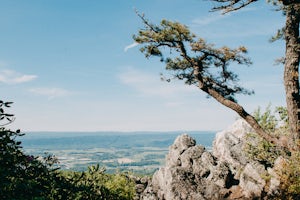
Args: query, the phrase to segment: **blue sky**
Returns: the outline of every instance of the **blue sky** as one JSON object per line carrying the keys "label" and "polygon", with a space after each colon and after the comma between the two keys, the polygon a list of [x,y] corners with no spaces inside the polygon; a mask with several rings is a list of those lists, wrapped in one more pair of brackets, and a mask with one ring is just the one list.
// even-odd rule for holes
{"label": "blue sky", "polygon": [[268,39],[284,24],[284,17],[263,1],[254,4],[238,12],[222,15],[217,12],[208,12],[215,5],[209,1],[191,0],[155,0],[147,1],[129,0],[125,1],[119,0],[102,1],[98,0],[26,0],[12,0],[8,1],[0,0],[0,78],[1,98],[6,101],[14,101],[14,107],[9,110],[17,116],[10,128],[19,128],[25,131],[103,131],[107,130],[124,131],[134,131],[143,130],[147,131],[198,130],[219,130],[225,128],[233,122],[237,116],[234,112],[218,104],[212,99],[207,99],[205,94],[193,87],[186,86],[181,82],[161,82],[159,73],[164,72],[164,65],[156,58],[147,60],[139,51],[139,46],[133,45],[132,35],[144,26],[135,13],[135,8],[156,24],[163,18],[184,23],[196,34],[217,46],[228,45],[229,47],[246,46],[254,64],[250,67],[242,66],[231,66],[239,75],[243,86],[255,90],[255,95],[238,97],[240,103],[250,112],[259,106],[266,107],[271,101],[273,106],[284,105],[284,93],[282,76],[283,66],[274,66],[274,60],[284,54],[284,42],[269,43]]}

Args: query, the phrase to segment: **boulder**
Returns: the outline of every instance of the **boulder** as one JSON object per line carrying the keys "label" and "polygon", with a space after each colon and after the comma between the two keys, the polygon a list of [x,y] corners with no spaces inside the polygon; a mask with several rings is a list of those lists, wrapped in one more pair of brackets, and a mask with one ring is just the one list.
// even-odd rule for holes
{"label": "boulder", "polygon": [[189,200],[219,199],[224,198],[226,188],[222,193],[222,188],[226,187],[226,181],[230,175],[229,168],[222,162],[217,162],[216,158],[202,146],[196,144],[195,140],[186,134],[182,135],[177,137],[174,143],[170,148],[168,155],[166,157],[166,166],[159,169],[153,176],[151,184],[144,191],[140,198],[146,200],[160,199],[173,200],[179,200],[184,199]]}
{"label": "boulder", "polygon": [[[278,189],[280,182],[275,170],[270,168],[266,169],[264,165],[249,159],[242,150],[245,144],[245,135],[250,132],[253,132],[252,128],[243,120],[237,120],[234,124],[227,129],[216,134],[216,137],[213,144],[213,152],[207,151],[202,145],[196,145],[196,141],[187,134],[183,134],[177,137],[169,149],[169,153],[166,157],[166,165],[155,172],[152,178],[147,184],[141,185],[136,189],[139,190],[139,198],[143,200],[203,200],[234,199],[238,200],[249,199],[262,199],[264,195],[273,195]],[[141,192],[141,191],[145,185],[145,191]],[[265,178],[271,176],[270,180]],[[276,163],[280,163],[279,159]]]}
{"label": "boulder", "polygon": [[253,130],[248,124],[248,123],[241,119],[240,119],[235,122],[228,128],[227,129],[217,133],[213,143],[213,155],[219,159],[220,161],[224,161],[230,163],[231,170],[237,172],[237,169],[239,169],[250,161],[242,150],[244,145],[244,140],[243,140],[247,133],[252,132],[253,132]]}
{"label": "boulder", "polygon": [[240,180],[240,184],[239,185],[243,191],[244,196],[248,198],[256,198],[262,196],[262,194],[266,185],[266,181],[263,176],[266,176],[267,172],[264,168],[264,166],[257,163],[248,163],[244,168],[241,173],[239,180]]}

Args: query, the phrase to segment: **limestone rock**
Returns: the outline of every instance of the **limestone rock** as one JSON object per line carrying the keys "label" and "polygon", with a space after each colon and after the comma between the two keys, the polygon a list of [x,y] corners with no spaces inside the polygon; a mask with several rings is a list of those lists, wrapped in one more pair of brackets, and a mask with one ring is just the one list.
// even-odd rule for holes
{"label": "limestone rock", "polygon": [[219,159],[221,161],[225,161],[229,163],[230,163],[231,169],[231,170],[235,170],[240,168],[242,166],[246,165],[249,161],[246,155],[242,151],[244,143],[243,140],[247,133],[252,132],[253,132],[253,130],[248,124],[248,123],[241,119],[239,119],[227,129],[223,131],[217,133],[215,139],[213,143],[213,155]]}
{"label": "limestone rock", "polygon": [[179,200],[183,199],[190,200],[218,199],[222,199],[226,192],[220,192],[224,186],[225,188],[227,178],[226,177],[230,175],[229,168],[222,162],[217,162],[216,158],[202,146],[197,145],[194,139],[185,134],[177,137],[174,143],[170,148],[169,154],[166,157],[166,166],[159,169],[153,176],[151,186],[147,187],[140,199],[149,200],[158,199],[175,200]]}
{"label": "limestone rock", "polygon": [[261,196],[265,186],[266,186],[266,182],[263,178],[264,175],[265,177],[267,173],[263,165],[260,165],[256,163],[248,163],[243,170],[240,177],[240,183],[239,185],[242,189],[245,196],[245,197],[250,198],[259,197]]}
{"label": "limestone rock", "polygon": [[195,146],[196,142],[195,140],[186,134],[181,135],[181,136],[176,138],[174,144],[169,148],[169,152],[166,159],[166,165],[171,167],[175,166],[179,166],[181,165],[180,156],[184,151],[190,147],[191,147]]}
{"label": "limestone rock", "polygon": [[[265,194],[271,195],[275,194],[279,187],[280,182],[277,173],[275,169],[265,169],[265,166],[248,158],[242,150],[245,143],[244,137],[248,133],[253,131],[251,127],[243,120],[237,120],[232,126],[225,130],[216,134],[212,152],[207,151],[203,146],[197,145],[195,140],[186,134],[181,135],[176,138],[173,145],[170,146],[168,155],[166,157],[166,165],[154,173],[152,180],[147,182],[147,184],[139,185],[136,189],[140,192],[139,197],[142,200],[208,200],[231,199],[239,200],[250,199],[262,199]],[[279,159],[275,164],[278,168],[281,162]],[[271,177],[269,183],[265,177]]]}
{"label": "limestone rock", "polygon": [[268,194],[270,195],[274,195],[279,194],[280,186],[280,176],[282,171],[282,167],[285,165],[287,161],[282,157],[281,156],[277,158],[274,163],[274,167],[272,168],[268,168],[268,173],[271,179],[270,178],[270,182]]}

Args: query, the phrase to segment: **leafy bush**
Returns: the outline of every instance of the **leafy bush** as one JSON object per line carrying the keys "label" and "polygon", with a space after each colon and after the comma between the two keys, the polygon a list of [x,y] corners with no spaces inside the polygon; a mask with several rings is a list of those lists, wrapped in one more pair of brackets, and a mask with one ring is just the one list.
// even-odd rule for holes
{"label": "leafy bush", "polygon": [[[290,153],[287,150],[277,146],[265,140],[261,137],[255,133],[249,133],[246,137],[247,143],[245,146],[245,150],[250,158],[259,162],[267,167],[271,167],[274,165],[274,161],[280,156],[286,156]],[[270,104],[263,113],[259,107],[253,114],[256,119],[263,129],[264,129],[274,136],[276,137],[280,137],[288,134],[288,130],[287,117],[286,109],[282,107],[277,107],[274,112],[271,111]]]}
{"label": "leafy bush", "polygon": [[291,157],[284,162],[280,172],[281,176],[281,180],[282,198],[289,200],[296,199],[300,199],[300,152],[298,151],[294,151],[296,152],[292,152]]}
{"label": "leafy bush", "polygon": [[[4,199],[32,199],[33,197],[38,198],[45,196],[45,193],[48,193],[51,185],[48,178],[52,172],[51,166],[53,159],[51,158],[45,159],[43,162],[32,156],[24,154],[22,151],[21,142],[15,140],[16,137],[24,135],[19,130],[13,131],[0,127],[0,196]],[[14,118],[12,114],[8,114],[4,112],[4,108],[10,107],[11,102],[6,102],[0,101],[0,116],[1,122],[6,121],[12,122]],[[8,123],[4,122],[4,125]]]}
{"label": "leafy bush", "polygon": [[21,142],[15,140],[16,138],[23,135],[20,130],[14,131],[9,130],[3,127],[14,120],[14,115],[5,113],[4,109],[10,107],[11,102],[6,102],[0,101],[0,121],[3,122],[0,128],[0,195],[1,199],[9,199],[16,200],[20,199],[41,200],[90,200],[103,199],[126,200],[133,199],[135,192],[135,183],[124,174],[119,173],[111,175],[106,174],[104,169],[99,167],[99,165],[89,167],[87,171],[83,172],[73,172],[61,171],[55,167],[57,160],[54,156],[46,155],[43,159],[29,155],[27,155],[22,151]]}
{"label": "leafy bush", "polygon": [[83,172],[66,171],[62,171],[61,174],[72,186],[72,194],[69,194],[68,199],[88,199],[86,200],[93,199],[106,199],[125,200],[129,200],[134,198],[135,192],[135,186],[134,182],[130,179],[123,173],[110,174],[106,174],[104,168],[100,168],[98,164],[95,166],[90,166],[87,171]]}
{"label": "leafy bush", "polygon": [[[267,167],[273,167],[274,163],[277,158],[282,157],[283,159],[282,165],[277,170],[277,172],[280,176],[280,187],[281,191],[279,196],[273,199],[288,199],[286,200],[300,199],[300,152],[296,150],[290,152],[285,149],[280,148],[273,144],[268,142],[254,133],[249,133],[246,138],[248,142],[245,146],[245,150],[250,158],[257,161],[261,163]],[[271,110],[269,105],[263,114],[260,109],[257,109],[254,114],[257,120],[263,128],[278,138],[289,134],[289,128],[287,116],[287,110],[283,107],[277,107],[273,113]],[[298,140],[298,148],[295,149],[300,149],[300,143]]]}
{"label": "leafy bush", "polygon": [[250,159],[257,161],[262,164],[267,168],[268,167],[273,167],[275,161],[279,156],[284,155],[287,153],[287,152],[273,144],[265,140],[256,134],[254,133],[248,133],[246,137],[247,143],[245,146],[245,150]]}

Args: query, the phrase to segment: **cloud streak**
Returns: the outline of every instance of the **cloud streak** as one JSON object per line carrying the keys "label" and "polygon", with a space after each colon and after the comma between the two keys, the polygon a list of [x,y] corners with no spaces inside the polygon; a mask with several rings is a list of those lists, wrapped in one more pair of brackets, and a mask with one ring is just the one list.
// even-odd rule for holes
{"label": "cloud streak", "polygon": [[[192,32],[201,34],[201,37],[212,39],[231,39],[251,37],[260,36],[268,36],[273,35],[276,30],[281,28],[284,24],[283,21],[277,21],[277,23],[274,23],[263,14],[264,8],[254,7],[256,8],[247,8],[234,12],[228,13],[224,15],[219,12],[215,12],[199,17],[195,18],[191,21],[189,26],[194,31]],[[267,21],[265,20],[270,20],[267,27],[266,25]],[[264,19],[263,21],[260,19]]]}
{"label": "cloud streak", "polygon": [[139,44],[135,42],[129,45],[124,48],[124,52],[126,52],[130,49],[135,47],[139,45]]}
{"label": "cloud streak", "polygon": [[[215,22],[217,22],[229,17],[236,15],[236,13],[235,12],[231,13],[222,14],[221,12],[213,12],[206,16],[192,20],[192,23],[195,25],[202,26],[211,24]],[[241,13],[257,11],[257,8],[244,8],[240,10],[239,9],[239,13]]]}
{"label": "cloud streak", "polygon": [[34,94],[42,96],[46,96],[48,99],[52,99],[60,97],[68,96],[72,94],[73,93],[69,91],[61,88],[50,88],[42,87],[40,88],[33,88],[29,89],[29,93],[30,92]]}
{"label": "cloud streak", "polygon": [[32,81],[38,77],[36,75],[32,75],[22,74],[12,70],[1,70],[0,73],[0,82],[1,82],[5,84],[19,84]]}
{"label": "cloud streak", "polygon": [[217,14],[211,14],[207,16],[201,18],[197,18],[192,21],[192,22],[194,25],[198,25],[202,26],[210,24],[221,20],[225,19],[225,18],[230,16],[230,14],[224,15],[222,15],[218,13],[219,14],[215,13]]}

